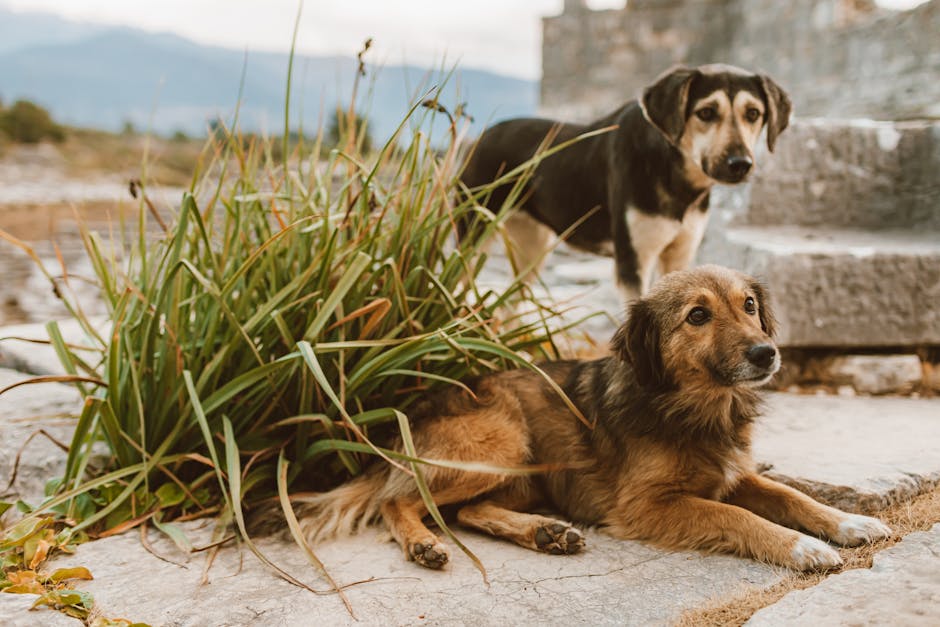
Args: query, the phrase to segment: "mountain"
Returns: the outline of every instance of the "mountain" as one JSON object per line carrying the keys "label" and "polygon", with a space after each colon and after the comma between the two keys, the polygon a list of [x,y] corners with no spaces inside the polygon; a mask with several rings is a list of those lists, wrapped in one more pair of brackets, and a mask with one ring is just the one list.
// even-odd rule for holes
{"label": "mountain", "polygon": [[108,28],[102,25],[68,20],[55,15],[43,13],[15,12],[0,7],[0,53],[39,44],[57,44],[73,42],[104,31]]}
{"label": "mountain", "polygon": [[[6,104],[18,98],[32,99],[50,110],[56,120],[67,124],[117,130],[129,121],[138,128],[169,134],[178,130],[193,134],[204,133],[210,120],[219,117],[231,121],[237,103],[243,70],[245,75],[239,116],[241,128],[279,133],[282,128],[288,60],[287,54],[242,51],[203,45],[169,34],[72,22],[38,14],[20,14],[0,9],[0,97]],[[475,131],[493,120],[533,114],[538,104],[538,83],[481,70],[461,68],[445,82],[444,73],[414,66],[390,65],[378,68],[369,66],[360,86],[359,108],[367,114],[377,140],[390,136],[412,105],[435,84],[445,84],[439,101],[451,110],[460,102],[467,102],[467,111],[476,118]],[[308,130],[319,125],[321,105],[329,113],[338,103],[347,107],[357,66],[354,58],[297,56],[294,60],[291,126],[301,121]],[[23,30],[31,26],[38,30],[26,35]]]}

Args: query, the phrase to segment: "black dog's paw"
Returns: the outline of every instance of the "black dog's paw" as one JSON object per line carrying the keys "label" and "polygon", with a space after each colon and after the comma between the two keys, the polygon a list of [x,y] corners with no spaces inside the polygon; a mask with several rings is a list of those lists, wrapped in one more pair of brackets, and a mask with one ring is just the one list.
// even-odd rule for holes
{"label": "black dog's paw", "polygon": [[409,557],[420,565],[432,569],[440,569],[448,562],[449,558],[446,547],[439,542],[433,543],[423,543],[419,542],[411,545],[409,553]]}
{"label": "black dog's paw", "polygon": [[580,531],[569,525],[558,521],[538,527],[536,531],[535,538],[537,550],[557,555],[578,553],[584,546],[584,538]]}

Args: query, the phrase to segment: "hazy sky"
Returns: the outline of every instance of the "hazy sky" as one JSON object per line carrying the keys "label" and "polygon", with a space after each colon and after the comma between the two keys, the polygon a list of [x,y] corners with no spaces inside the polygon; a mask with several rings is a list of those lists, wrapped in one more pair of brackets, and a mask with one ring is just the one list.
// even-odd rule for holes
{"label": "hazy sky", "polygon": [[[372,61],[394,63],[403,61],[424,65],[440,63],[445,54],[448,62],[460,61],[461,65],[495,70],[507,74],[536,79],[540,76],[541,16],[559,14],[564,0],[305,0],[298,43],[300,52],[316,54],[354,54],[367,36],[376,38]],[[172,32],[199,42],[241,49],[279,51],[288,50],[299,0],[0,0],[0,4],[16,10],[52,12],[71,19],[132,26],[149,30]],[[878,0],[884,6],[903,8],[918,4],[924,0]],[[622,7],[625,0],[588,0],[592,8]]]}

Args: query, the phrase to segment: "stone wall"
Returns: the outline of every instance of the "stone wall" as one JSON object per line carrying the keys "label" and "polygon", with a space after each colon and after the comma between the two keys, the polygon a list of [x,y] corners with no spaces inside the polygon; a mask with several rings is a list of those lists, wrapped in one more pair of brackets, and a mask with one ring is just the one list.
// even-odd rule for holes
{"label": "stone wall", "polygon": [[543,76],[541,86],[541,106],[545,115],[584,120],[608,111],[634,96],[659,73],[674,64],[728,63],[769,73],[791,93],[797,115],[841,118],[906,119],[940,116],[940,0],[933,0],[912,10],[900,12],[879,9],[868,0],[630,0],[623,9],[591,11],[577,0],[570,0],[562,15],[543,19]]}

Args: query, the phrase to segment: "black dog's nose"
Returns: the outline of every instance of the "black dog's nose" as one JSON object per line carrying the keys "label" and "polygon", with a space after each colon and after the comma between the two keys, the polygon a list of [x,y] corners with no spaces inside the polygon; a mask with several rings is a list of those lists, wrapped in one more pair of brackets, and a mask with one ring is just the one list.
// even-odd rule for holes
{"label": "black dog's nose", "polygon": [[752,167],[753,163],[752,159],[747,156],[731,156],[727,158],[726,164],[729,170],[735,177],[742,177],[746,175]]}
{"label": "black dog's nose", "polygon": [[747,360],[754,365],[764,369],[769,368],[772,364],[776,356],[777,351],[775,347],[769,344],[758,344],[749,348],[746,353]]}

